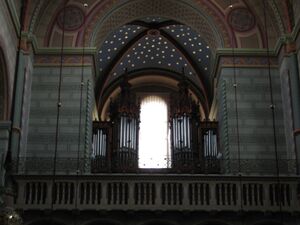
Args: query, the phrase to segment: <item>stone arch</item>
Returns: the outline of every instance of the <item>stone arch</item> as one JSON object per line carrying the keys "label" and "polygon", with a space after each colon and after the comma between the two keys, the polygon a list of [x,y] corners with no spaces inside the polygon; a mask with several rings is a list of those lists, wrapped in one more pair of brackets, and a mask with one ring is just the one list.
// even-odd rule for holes
{"label": "stone arch", "polygon": [[[140,87],[146,84],[157,87],[165,88],[169,90],[177,90],[177,84],[180,80],[180,77],[175,77],[169,74],[156,72],[157,73],[151,73],[137,74],[137,76],[133,76],[129,78],[129,82],[133,82],[132,85],[132,89],[136,89],[139,85]],[[104,120],[104,119],[109,107],[110,98],[114,98],[120,92],[119,86],[122,81],[122,78],[119,78],[118,80],[111,84],[111,86],[106,87],[106,93],[101,97],[103,98],[97,100],[100,117]],[[188,81],[189,85],[190,85],[189,90],[191,91],[193,99],[197,102],[201,103],[200,106],[201,118],[207,118],[209,110],[209,103],[206,96],[202,95],[202,92],[199,92],[198,88],[194,85],[192,81]]]}
{"label": "stone arch", "polygon": [[211,48],[212,52],[215,53],[217,48],[230,45],[223,40],[230,40],[229,34],[224,31],[222,32],[218,29],[216,24],[212,20],[212,18],[198,8],[182,0],[178,1],[170,0],[155,0],[151,1],[147,0],[133,0],[117,6],[101,18],[97,18],[98,20],[94,26],[92,22],[88,24],[87,30],[94,30],[89,38],[90,46],[96,46],[98,49],[109,33],[121,26],[136,19],[143,17],[152,16],[154,15],[172,19],[192,27],[197,33],[201,34],[207,43]]}
{"label": "stone arch", "polygon": [[0,120],[4,120],[7,119],[8,115],[8,93],[7,76],[7,66],[4,54],[1,48],[0,49]]}

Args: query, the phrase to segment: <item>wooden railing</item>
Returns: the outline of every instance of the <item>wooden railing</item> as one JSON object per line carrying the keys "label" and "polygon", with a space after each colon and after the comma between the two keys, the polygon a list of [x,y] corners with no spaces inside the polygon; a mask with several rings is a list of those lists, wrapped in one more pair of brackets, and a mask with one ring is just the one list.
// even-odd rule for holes
{"label": "wooden railing", "polygon": [[45,209],[64,210],[70,210],[74,209],[83,210],[179,210],[196,211],[200,210],[209,211],[213,210],[218,211],[224,210],[229,211],[275,211],[300,212],[299,195],[299,178],[295,177],[291,178],[283,177],[278,178],[266,177],[240,177],[184,175],[135,175],[137,174],[107,175],[103,174],[96,176],[56,176],[54,180],[52,176],[14,176],[17,183],[18,191],[15,203],[16,209],[28,210]]}

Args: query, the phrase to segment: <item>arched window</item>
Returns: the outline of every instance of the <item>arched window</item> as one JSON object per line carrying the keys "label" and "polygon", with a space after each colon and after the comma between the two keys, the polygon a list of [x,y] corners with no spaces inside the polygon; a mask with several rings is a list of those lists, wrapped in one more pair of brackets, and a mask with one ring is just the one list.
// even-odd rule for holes
{"label": "arched window", "polygon": [[140,121],[139,142],[139,168],[166,168],[170,167],[170,154],[169,137],[168,114],[168,109],[167,102],[161,97],[154,95],[144,97],[141,103]]}

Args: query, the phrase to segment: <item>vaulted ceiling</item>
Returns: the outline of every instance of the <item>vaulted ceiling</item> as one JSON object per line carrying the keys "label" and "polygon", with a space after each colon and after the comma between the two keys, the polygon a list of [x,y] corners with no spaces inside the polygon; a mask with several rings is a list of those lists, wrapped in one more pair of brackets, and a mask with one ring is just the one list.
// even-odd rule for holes
{"label": "vaulted ceiling", "polygon": [[[65,27],[68,31],[66,35],[66,45],[71,46],[81,46],[83,43],[83,36],[86,36],[86,46],[100,47],[107,36],[113,31],[123,25],[140,18],[145,17],[158,16],[174,20],[191,27],[197,32],[202,34],[208,43],[211,43],[213,49],[221,47],[229,47],[233,45],[240,47],[258,48],[263,46],[264,26],[264,13],[266,12],[268,23],[267,25],[270,36],[274,39],[271,41],[274,45],[280,35],[290,31],[292,25],[290,18],[288,0],[269,0],[265,1],[257,0],[176,0],[124,0],[120,1],[114,0],[66,0],[66,25]],[[42,47],[47,46],[58,47],[60,43],[57,38],[61,35],[62,31],[61,26],[62,10],[64,6],[64,1],[58,0],[46,1],[48,0],[30,0],[27,12],[26,27],[29,33],[34,35],[39,46]],[[82,5],[85,1],[89,5],[86,8]],[[83,29],[84,18],[86,18],[85,23],[85,29]],[[212,33],[217,37],[208,37]]]}
{"label": "vaulted ceiling", "polygon": [[29,39],[33,42],[37,49],[55,49],[61,47],[62,36],[64,35],[64,47],[74,49],[84,47],[94,52],[95,65],[97,69],[96,88],[97,95],[102,95],[104,90],[119,79],[125,72],[134,75],[149,73],[153,75],[158,74],[168,75],[172,74],[178,77],[184,76],[196,86],[201,96],[207,104],[211,104],[211,94],[213,90],[213,82],[212,69],[219,49],[243,48],[252,49],[266,48],[266,32],[268,32],[268,43],[270,48],[274,48],[281,35],[291,32],[293,24],[289,0],[165,0],[50,0],[32,0],[28,2],[25,23],[25,30]]}

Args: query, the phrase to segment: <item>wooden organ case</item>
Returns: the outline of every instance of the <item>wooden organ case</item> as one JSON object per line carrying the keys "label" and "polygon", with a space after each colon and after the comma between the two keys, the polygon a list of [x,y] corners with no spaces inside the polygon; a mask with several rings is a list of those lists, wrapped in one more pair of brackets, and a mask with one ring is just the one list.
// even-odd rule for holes
{"label": "wooden organ case", "polygon": [[115,100],[110,102],[110,115],[112,126],[113,134],[112,157],[112,171],[127,171],[125,172],[135,171],[138,167],[138,140],[139,120],[140,108],[135,95],[131,93],[131,86],[126,78],[121,84],[121,92]]}
{"label": "wooden organ case", "polygon": [[190,95],[188,89],[188,83],[184,80],[178,83],[179,91],[171,95],[170,102],[170,118],[171,138],[172,160],[172,167],[175,171],[180,172],[193,170],[199,162],[199,145],[198,138],[199,134],[198,130],[200,121],[199,105],[194,101]]}
{"label": "wooden organ case", "polygon": [[[166,159],[171,166],[165,169],[151,171],[162,172],[187,173],[220,173],[220,161],[222,156],[219,149],[218,142],[218,123],[215,121],[209,121],[201,118],[199,108],[199,103],[194,100],[189,92],[187,80],[183,80],[178,83],[178,91],[170,93],[169,105],[168,107],[170,134],[170,143],[171,157]],[[121,91],[119,95],[110,101],[110,106],[109,110],[110,118],[108,122],[95,121],[93,125],[92,166],[92,172],[145,172],[149,171],[138,167],[139,157],[138,152],[139,142],[140,105],[135,93],[131,90],[131,86],[127,79],[124,79],[120,85]]]}

